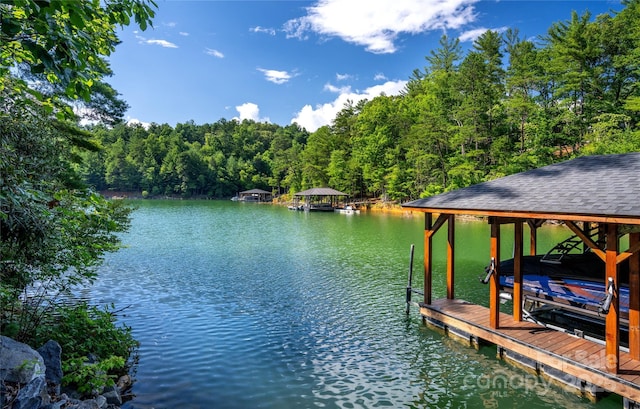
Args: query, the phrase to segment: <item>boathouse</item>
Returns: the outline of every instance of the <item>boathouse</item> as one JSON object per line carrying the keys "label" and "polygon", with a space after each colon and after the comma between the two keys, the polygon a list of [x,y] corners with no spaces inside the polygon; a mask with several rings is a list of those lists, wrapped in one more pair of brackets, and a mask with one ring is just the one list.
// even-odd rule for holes
{"label": "boathouse", "polygon": [[[298,192],[294,194],[294,206],[300,209],[311,211],[332,211],[339,206],[341,197],[343,199],[349,196],[348,194],[328,187],[322,187],[320,188],[312,188],[304,191]],[[304,204],[300,204],[300,199],[303,199]]]}
{"label": "boathouse", "polygon": [[[468,337],[470,342],[486,342],[496,345],[499,356],[520,362],[536,372],[571,384],[586,394],[596,395],[603,390],[623,396],[626,407],[638,407],[636,402],[640,402],[640,182],[640,153],[581,157],[442,194],[409,202],[402,206],[407,209],[424,213],[424,286],[419,309],[423,318],[450,333]],[[546,221],[561,222],[579,238],[585,247],[603,260],[605,271],[601,279],[611,294],[609,298],[611,303],[603,323],[605,336],[603,343],[583,338],[579,332],[573,333],[554,331],[523,319],[523,276],[522,269],[524,233],[528,231],[530,254],[535,256],[537,249],[537,230]],[[479,216],[490,223],[490,253],[487,260],[494,260],[492,274],[488,277],[489,299],[484,307],[455,298],[455,255],[456,251],[455,222],[460,215]],[[500,260],[513,258],[513,310],[508,314],[500,311]],[[628,347],[621,348],[620,327],[621,323],[619,266],[623,263],[628,264],[629,307],[628,312]],[[434,276],[432,256],[432,241],[435,234],[447,225],[446,270]],[[513,225],[513,255],[510,247],[508,257],[503,257],[500,246],[501,226]],[[433,279],[446,280],[446,298],[432,299]],[[586,232],[596,228],[598,240]]]}
{"label": "boathouse", "polygon": [[272,193],[261,189],[252,189],[250,190],[243,191],[239,193],[238,198],[239,201],[252,202],[264,202],[271,201],[272,197]]}

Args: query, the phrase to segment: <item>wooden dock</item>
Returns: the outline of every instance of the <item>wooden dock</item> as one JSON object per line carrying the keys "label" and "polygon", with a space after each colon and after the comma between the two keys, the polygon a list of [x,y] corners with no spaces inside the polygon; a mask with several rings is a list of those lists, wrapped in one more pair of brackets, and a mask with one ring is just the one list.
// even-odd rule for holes
{"label": "wooden dock", "polygon": [[489,308],[456,299],[438,299],[429,304],[420,304],[420,312],[426,321],[443,329],[447,333],[468,339],[470,343],[487,342],[497,346],[499,355],[503,358],[516,361],[539,374],[549,376],[577,388],[583,393],[595,397],[594,390],[611,392],[635,402],[640,402],[640,362],[632,359],[628,353],[619,351],[619,369],[617,375],[606,369],[612,365],[606,353],[605,345],[569,334],[546,328],[527,321],[515,321],[511,315],[501,313],[499,329],[491,328]]}
{"label": "wooden dock", "polygon": [[[640,174],[640,152],[626,154],[585,156],[404,203],[403,208],[424,213],[423,283],[421,315],[448,332],[496,344],[500,355],[523,363],[536,371],[560,379],[574,378],[569,383],[591,390],[599,388],[625,397],[625,408],[640,408],[640,200],[640,186],[631,175]],[[600,258],[604,266],[601,272],[602,283],[606,285],[606,312],[603,316],[605,345],[523,321],[524,280],[525,226],[529,231],[529,256],[539,255],[537,247],[537,231],[546,221],[553,221],[564,225],[582,241],[579,252],[591,251]],[[489,286],[488,308],[459,301],[455,298],[456,262],[456,242],[463,246],[464,237],[456,240],[455,219],[459,216],[485,217],[490,226],[489,249],[489,269],[483,282]],[[512,315],[500,313],[500,263],[506,259],[501,256],[501,230],[504,225],[511,225],[513,234],[512,260],[513,268]],[[434,275],[433,243],[436,233],[446,224],[446,269],[442,278],[446,280],[446,300],[431,301]],[[629,285],[628,318],[628,353],[621,348],[620,325],[622,314],[619,288]],[[412,284],[410,271],[407,289],[407,304],[411,304]],[[624,280],[620,272],[622,264],[628,262],[628,279]],[[590,236],[588,232],[597,232],[596,237]]]}

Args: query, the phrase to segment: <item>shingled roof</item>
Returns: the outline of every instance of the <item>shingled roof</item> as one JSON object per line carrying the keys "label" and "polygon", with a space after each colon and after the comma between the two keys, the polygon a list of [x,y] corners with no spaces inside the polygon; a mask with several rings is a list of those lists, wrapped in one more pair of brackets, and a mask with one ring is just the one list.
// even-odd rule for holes
{"label": "shingled roof", "polygon": [[497,215],[504,213],[519,216],[523,216],[529,213],[540,215],[560,216],[565,215],[586,215],[599,218],[619,217],[624,218],[636,218],[635,223],[640,216],[640,152],[624,154],[586,156],[513,175],[434,196],[405,203],[403,207],[433,212],[449,212],[462,214]]}
{"label": "shingled roof", "polygon": [[336,190],[328,187],[324,187],[322,188],[314,188],[303,191],[297,193],[293,196],[348,196],[348,194]]}
{"label": "shingled roof", "polygon": [[250,189],[252,190],[248,190],[240,192],[240,194],[270,194],[272,193],[261,189]]}

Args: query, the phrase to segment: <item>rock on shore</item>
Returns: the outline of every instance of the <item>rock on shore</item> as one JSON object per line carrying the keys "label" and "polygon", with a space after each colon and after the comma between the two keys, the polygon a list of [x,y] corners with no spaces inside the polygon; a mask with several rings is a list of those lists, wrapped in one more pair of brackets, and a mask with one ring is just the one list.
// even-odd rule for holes
{"label": "rock on shore", "polygon": [[61,382],[63,375],[61,360],[62,349],[58,343],[50,340],[36,351],[26,344],[18,342],[10,338],[0,335],[0,408],[8,407],[12,409],[84,409],[116,409],[122,405],[122,392],[131,385],[130,377],[124,377],[119,380],[116,386],[106,387],[102,392],[94,398],[85,400],[75,399],[68,395],[74,395],[73,391],[61,394]]}

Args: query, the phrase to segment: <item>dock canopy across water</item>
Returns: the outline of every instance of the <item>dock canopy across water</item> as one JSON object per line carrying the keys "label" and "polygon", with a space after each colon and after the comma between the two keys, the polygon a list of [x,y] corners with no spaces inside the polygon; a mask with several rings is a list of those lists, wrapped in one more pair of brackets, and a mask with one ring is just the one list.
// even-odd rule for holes
{"label": "dock canopy across water", "polygon": [[303,197],[308,210],[331,211],[336,207],[339,201],[339,197],[348,197],[348,194],[328,187],[324,187],[320,188],[313,188],[300,192],[294,194],[294,198],[298,202]]}
{"label": "dock canopy across water", "polygon": [[294,194],[294,196],[301,196],[305,197],[312,196],[328,196],[326,197],[334,196],[338,197],[339,196],[349,196],[348,194],[331,188],[325,187],[320,188],[313,188],[300,192]]}
{"label": "dock canopy across water", "polygon": [[239,201],[258,201],[262,202],[266,201],[270,201],[273,193],[260,189],[253,189],[249,190],[243,191],[239,193]]}

